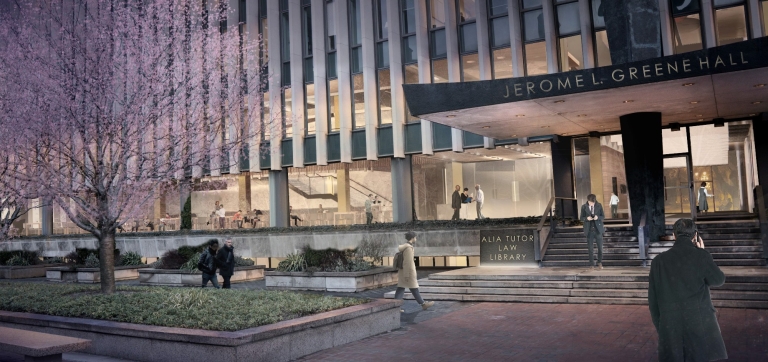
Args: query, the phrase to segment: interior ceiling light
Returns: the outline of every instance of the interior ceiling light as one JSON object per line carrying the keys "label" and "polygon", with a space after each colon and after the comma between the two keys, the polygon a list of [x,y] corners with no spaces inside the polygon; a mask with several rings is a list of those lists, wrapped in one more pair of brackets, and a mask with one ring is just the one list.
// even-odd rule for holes
{"label": "interior ceiling light", "polygon": [[483,126],[482,129],[486,129],[490,128],[490,126]]}
{"label": "interior ceiling light", "polygon": [[517,137],[517,135],[515,134],[513,135],[511,136],[513,137]]}
{"label": "interior ceiling light", "polygon": [[563,103],[566,101],[564,100],[556,100],[558,101],[554,101],[554,103]]}
{"label": "interior ceiling light", "polygon": [[697,104],[700,102],[698,101],[691,101],[690,104]]}
{"label": "interior ceiling light", "polygon": [[454,118],[457,116],[455,115],[447,115],[447,118]]}
{"label": "interior ceiling light", "polygon": [[627,100],[623,101],[623,103],[631,103],[635,101],[632,100]]}
{"label": "interior ceiling light", "polygon": [[522,117],[526,116],[522,114],[518,114],[518,115],[515,116],[517,117]]}
{"label": "interior ceiling light", "polygon": [[683,86],[685,87],[692,86],[696,83],[684,83]]}
{"label": "interior ceiling light", "polygon": [[577,115],[577,117],[586,117],[586,114],[579,114],[581,115]]}
{"label": "interior ceiling light", "polygon": [[756,101],[752,102],[753,105],[757,105],[762,103],[762,101]]}
{"label": "interior ceiling light", "polygon": [[548,128],[551,126],[546,125],[545,126],[541,126],[541,128]]}
{"label": "interior ceiling light", "polygon": [[756,84],[752,87],[759,88],[765,87],[765,84]]}
{"label": "interior ceiling light", "polygon": [[696,117],[703,117],[703,115],[701,114],[697,114]]}
{"label": "interior ceiling light", "polygon": [[756,114],[754,113],[753,113],[748,116],[754,117],[752,116],[756,116]]}

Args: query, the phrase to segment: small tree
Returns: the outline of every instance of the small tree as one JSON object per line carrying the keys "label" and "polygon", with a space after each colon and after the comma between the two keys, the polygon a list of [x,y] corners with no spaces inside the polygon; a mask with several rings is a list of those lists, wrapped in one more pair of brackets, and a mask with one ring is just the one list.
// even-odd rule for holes
{"label": "small tree", "polygon": [[221,170],[239,172],[239,160],[249,157],[263,125],[259,116],[264,81],[259,60],[260,41],[245,43],[236,22],[228,21],[228,1],[184,0],[39,0],[29,2],[15,1],[0,18],[0,96],[8,112],[0,116],[0,141],[14,145],[13,156],[18,166],[10,172],[18,195],[37,190],[36,196],[51,200],[78,226],[98,238],[102,293],[111,293],[115,291],[114,268],[115,231],[127,220],[140,217],[154,199],[178,183],[185,183],[208,172],[216,176]]}

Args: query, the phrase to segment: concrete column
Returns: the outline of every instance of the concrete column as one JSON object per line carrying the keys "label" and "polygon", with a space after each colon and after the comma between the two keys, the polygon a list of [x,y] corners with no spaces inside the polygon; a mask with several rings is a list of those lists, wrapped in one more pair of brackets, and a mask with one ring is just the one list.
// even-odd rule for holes
{"label": "concrete column", "polygon": [[413,214],[414,210],[413,199],[413,190],[412,163],[411,156],[408,155],[403,158],[393,158],[391,162],[392,187],[393,189],[392,195],[393,205],[393,221],[397,223],[409,222],[413,221]]}
{"label": "concrete column", "polygon": [[542,5],[544,25],[548,72],[550,74],[559,72],[558,56],[557,33],[553,0],[543,0]]}
{"label": "concrete column", "polygon": [[238,208],[246,212],[251,210],[251,176],[250,172],[246,172],[238,175]]}
{"label": "concrete column", "polygon": [[352,92],[351,85],[352,79],[350,65],[349,17],[348,5],[348,1],[336,1],[336,8],[337,12],[336,16],[337,46],[337,69],[339,93],[340,146],[341,162],[349,163],[352,162],[352,142],[351,138],[353,124],[352,120],[353,116],[352,109]]}
{"label": "concrete column", "polygon": [[337,194],[338,212],[351,212],[351,201],[350,182],[349,169],[348,164],[342,164],[342,167],[336,171],[337,175],[337,179],[336,188]]}
{"label": "concrete column", "polygon": [[404,157],[404,134],[405,112],[404,94],[402,90],[402,86],[404,81],[402,56],[400,15],[399,8],[399,1],[387,1],[387,8],[389,25],[388,30],[388,38],[390,61],[391,102],[392,114],[393,146],[393,151],[394,157]]}
{"label": "concrete column", "polygon": [[[491,60],[492,54],[490,47],[489,20],[488,17],[487,1],[476,1],[476,12],[477,16],[476,21],[478,40],[478,51],[480,78],[482,80],[489,80],[493,79]],[[489,149],[495,148],[495,140],[484,136],[484,148]]]}
{"label": "concrete column", "polygon": [[607,205],[604,201],[603,178],[602,162],[601,141],[599,137],[589,137],[589,159],[590,173],[591,193],[596,195],[597,201],[604,205]]}
{"label": "concrete column", "polygon": [[[748,23],[750,26],[750,39],[758,38],[764,36],[768,30],[768,29],[762,29],[763,20],[762,17],[762,13],[760,7],[760,0],[747,0],[747,12],[749,20]],[[768,4],[763,4],[763,6],[768,6]]]}
{"label": "concrete column", "polygon": [[661,42],[659,8],[659,0],[611,0],[602,2],[612,63],[615,65],[661,57]]}
{"label": "concrete column", "polygon": [[625,115],[620,117],[621,130],[624,149],[625,166],[632,222],[636,232],[643,214],[647,214],[646,224],[649,228],[649,236],[652,243],[665,234],[663,155],[661,128],[662,116],[660,112],[644,112]]}
{"label": "concrete column", "polygon": [[48,199],[41,199],[41,224],[41,235],[53,235],[53,207],[52,200]]}
{"label": "concrete column", "polygon": [[[446,44],[448,72],[448,78],[449,82],[461,82],[461,62],[459,54],[458,27],[456,9],[456,0],[445,0],[445,22]],[[453,128],[451,129],[452,139],[452,150],[455,152],[463,152],[463,134],[461,130]]]}
{"label": "concrete column", "polygon": [[291,103],[293,133],[292,140],[293,155],[292,166],[300,168],[304,167],[304,147],[305,125],[305,99],[304,95],[305,91],[304,85],[302,37],[302,13],[301,0],[289,0],[289,19],[291,75]]}
{"label": "concrete column", "polygon": [[701,0],[700,6],[701,8],[701,23],[702,27],[704,48],[711,48],[716,46],[717,42],[716,36],[713,4],[713,0]]}
{"label": "concrete column", "polygon": [[664,56],[673,55],[674,53],[673,31],[671,13],[668,0],[658,0],[660,26],[662,49],[662,53]]}
{"label": "concrete column", "polygon": [[[416,35],[417,55],[419,75],[419,82],[428,84],[432,83],[431,66],[431,61],[429,45],[429,38],[427,1],[415,1],[416,25]],[[421,119],[422,150],[422,154],[433,155],[433,145],[432,122]]]}
{"label": "concrete column", "polygon": [[270,112],[271,112],[269,124],[270,130],[270,138],[271,170],[281,170],[282,152],[281,144],[282,140],[283,126],[281,119],[282,111],[281,92],[282,94],[280,47],[280,14],[278,1],[267,1],[268,27],[268,50],[269,58],[268,62],[269,74]]}
{"label": "concrete column", "polygon": [[269,183],[270,223],[271,227],[289,227],[289,200],[288,177],[287,169],[283,169],[281,170],[273,170],[269,171]]}
{"label": "concrete column", "polygon": [[[248,140],[249,150],[249,170],[257,173],[260,169],[260,143],[262,135],[261,130],[261,124],[257,122],[249,122],[249,132],[250,136]],[[257,44],[259,37],[259,25],[258,2],[248,2],[246,5],[246,18],[247,42],[249,46],[253,47]],[[261,98],[259,92],[250,92],[248,96],[248,121],[260,119],[258,116],[261,112]],[[247,61],[246,65],[248,70],[255,70],[259,69],[258,49],[251,48],[250,52],[247,56]]]}
{"label": "concrete column", "polygon": [[165,195],[161,195],[154,201],[153,210],[153,220],[157,220],[164,216],[166,212],[166,199]]}
{"label": "concrete column", "polygon": [[557,137],[557,140],[551,143],[552,153],[552,161],[554,185],[554,197],[574,198],[575,194],[573,163],[573,150],[571,137]]}
{"label": "concrete column", "polygon": [[[768,142],[754,142],[754,150],[757,168],[758,184],[762,186],[763,196],[763,200],[768,200]],[[768,113],[762,113],[756,120],[752,122],[754,136],[753,140],[768,139],[768,134]]]}
{"label": "concrete column", "polygon": [[325,28],[324,21],[318,21],[325,18],[325,8],[326,0],[312,0],[311,4],[312,22],[312,36],[315,94],[316,155],[317,165],[327,165],[327,145],[328,123],[328,95],[326,65],[326,47]]}
{"label": "concrete column", "polygon": [[591,0],[579,0],[579,15],[582,40],[582,48],[584,67],[586,69],[594,68],[596,64],[594,46],[594,38],[592,32],[592,23],[591,8],[590,4]]}
{"label": "concrete column", "polygon": [[373,1],[361,1],[359,4],[361,8],[361,16],[363,20],[361,21],[362,41],[363,63],[363,79],[365,111],[366,157],[369,160],[378,160],[377,126],[378,128],[378,88],[376,74],[377,70],[375,54],[375,44],[374,23],[372,20],[374,17]]}
{"label": "concrete column", "polygon": [[463,175],[463,164],[458,162],[451,162],[451,168],[453,184],[450,190],[446,190],[448,193],[448,199],[450,199],[450,194],[452,194],[454,185],[459,185],[463,188],[466,187],[470,187],[464,184]]}
{"label": "concrete column", "polygon": [[519,77],[525,75],[523,50],[524,46],[522,35],[520,12],[520,4],[518,0],[508,0],[508,11],[510,31],[510,41],[512,57],[513,77]]}

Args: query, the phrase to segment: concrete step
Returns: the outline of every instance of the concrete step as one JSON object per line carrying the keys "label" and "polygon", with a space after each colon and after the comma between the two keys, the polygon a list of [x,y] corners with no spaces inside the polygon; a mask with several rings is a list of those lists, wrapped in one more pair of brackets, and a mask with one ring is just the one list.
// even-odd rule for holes
{"label": "concrete step", "polygon": [[574,283],[571,281],[487,281],[479,280],[475,281],[461,280],[442,280],[424,279],[419,281],[420,287],[464,287],[487,288],[532,288],[555,289],[568,289],[572,288]]}
{"label": "concrete step", "polygon": [[643,298],[647,299],[648,295],[647,287],[646,289],[577,289],[571,290],[570,296],[575,297],[618,298]]}
{"label": "concrete step", "polygon": [[[550,261],[573,260],[588,260],[589,255],[585,249],[584,254],[574,254],[554,255],[546,254],[543,261]],[[641,258],[638,253],[631,254],[607,253],[603,252],[603,261],[612,260],[633,260]],[[595,259],[597,254],[595,250]]]}
{"label": "concrete step", "polygon": [[[547,260],[541,262],[541,266],[546,267],[584,267],[589,266],[588,260]],[[643,261],[639,260],[606,260],[604,254],[603,266],[641,266]]]}
{"label": "concrete step", "polygon": [[[762,247],[762,243],[761,240],[753,239],[755,240],[715,240],[705,239],[704,242],[706,247],[715,246],[758,246]],[[670,247],[674,245],[674,241],[655,241],[650,243],[650,247],[659,247],[661,246]]]}
{"label": "concrete step", "polygon": [[569,296],[573,289],[568,289],[560,288],[556,289],[538,288],[476,288],[470,287],[466,288],[458,287],[422,287],[421,284],[419,289],[420,293],[435,294],[461,294],[484,295],[518,295],[541,296]]}
{"label": "concrete step", "polygon": [[[585,244],[583,248],[574,248],[552,249],[548,249],[545,257],[551,255],[578,254],[588,254],[588,249]],[[603,253],[605,254],[609,253],[616,254],[635,254],[639,253],[639,248],[619,248],[615,247],[611,248],[603,247]],[[592,249],[596,251],[596,247]]]}
{"label": "concrete step", "polygon": [[[534,281],[538,282],[545,281],[571,282],[582,281],[605,282],[648,282],[648,274],[614,274],[610,275],[586,274],[571,275],[555,274],[531,274],[495,275],[491,274],[475,275],[449,275],[438,273],[436,274],[431,274],[428,279],[420,279],[419,283],[427,280],[431,281],[435,280],[446,281],[468,281],[472,282],[483,281],[493,282],[508,281]],[[739,282],[756,282],[750,281],[742,280]]]}
{"label": "concrete step", "polygon": [[768,301],[768,292],[762,291],[744,291],[722,290],[719,289],[710,291],[712,299],[723,300],[747,300],[764,301]]}
{"label": "concrete step", "polygon": [[[715,222],[701,221],[696,223],[697,229],[702,230],[722,229],[751,228],[759,228],[759,220],[751,220],[749,221],[723,221]],[[671,225],[668,225],[668,227],[671,231]]]}
{"label": "concrete step", "polygon": [[763,259],[762,252],[738,252],[716,253],[711,253],[712,257],[716,260],[721,259]]}
{"label": "concrete step", "polygon": [[[552,249],[577,249],[582,248],[586,249],[588,244],[585,240],[584,242],[578,243],[549,243],[547,250]],[[603,245],[604,249],[609,248],[638,248],[638,242],[627,242],[625,243],[604,243]]]}
{"label": "concrete step", "polygon": [[[765,259],[735,259],[715,258],[714,260],[717,266],[753,266],[758,267],[767,265]],[[648,266],[650,266],[652,260],[657,254],[649,254]]]}
{"label": "concrete step", "polygon": [[[578,243],[587,241],[586,237],[583,235],[579,237],[561,237],[555,236],[550,240],[550,244],[557,243]],[[637,237],[604,237],[603,240],[605,242],[633,242],[637,243]]]}
{"label": "concrete step", "polygon": [[[555,237],[566,237],[564,238],[573,237],[577,238],[580,237],[584,237],[584,231],[581,227],[580,229],[576,230],[563,231],[559,229],[554,233]],[[604,237],[636,237],[636,233],[632,230],[622,231],[612,231],[606,230]]]}

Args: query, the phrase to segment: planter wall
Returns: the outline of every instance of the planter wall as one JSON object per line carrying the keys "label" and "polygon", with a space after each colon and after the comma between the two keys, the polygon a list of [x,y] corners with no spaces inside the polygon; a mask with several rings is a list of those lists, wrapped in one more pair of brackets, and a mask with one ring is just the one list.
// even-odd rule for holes
{"label": "planter wall", "polygon": [[397,284],[398,280],[397,275],[397,270],[393,268],[375,268],[368,271],[356,272],[317,272],[313,273],[299,272],[288,272],[268,271],[265,276],[267,289],[302,290],[331,291],[329,292],[357,292]]}
{"label": "planter wall", "polygon": [[92,340],[92,346],[82,352],[116,358],[147,362],[165,362],[170,360],[190,362],[231,361],[235,362],[256,361],[280,362],[294,360],[313,353],[345,344],[400,328],[400,307],[403,301],[378,299],[368,303],[236,332],[223,332],[152,326],[87,319],[70,318],[24,313],[0,311],[0,326]]}
{"label": "planter wall", "polygon": [[[183,272],[179,270],[157,269],[148,268],[139,270],[139,275],[140,285],[178,286],[193,286],[197,287],[201,285],[202,277],[201,272],[197,271],[193,273]],[[230,281],[234,283],[246,282],[264,279],[264,265],[257,265],[255,266],[241,267],[237,267]],[[223,277],[217,274],[218,279],[220,284],[223,283]]]}
{"label": "planter wall", "polygon": [[[96,283],[100,283],[100,272],[98,268],[84,268],[56,267],[47,269],[45,276],[48,281],[61,282]],[[148,268],[148,264],[143,266],[121,266],[115,267],[115,281],[134,280],[139,278],[139,269]]]}
{"label": "planter wall", "polygon": [[41,265],[21,266],[0,266],[0,279],[16,279],[29,278],[46,277],[46,270],[49,268],[58,267],[64,264],[45,264]]}

